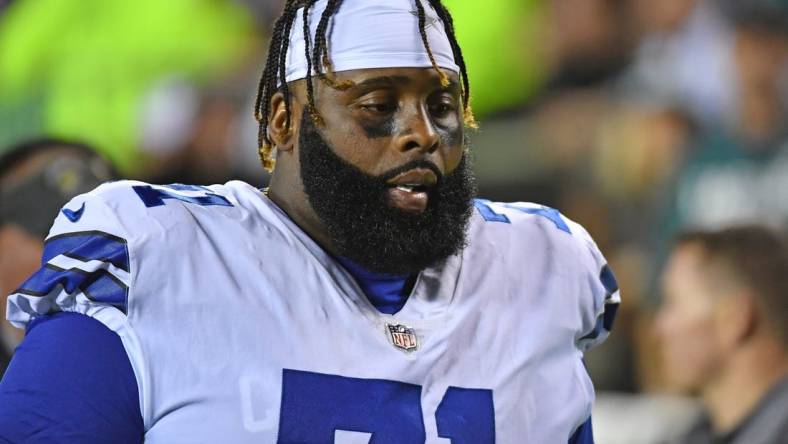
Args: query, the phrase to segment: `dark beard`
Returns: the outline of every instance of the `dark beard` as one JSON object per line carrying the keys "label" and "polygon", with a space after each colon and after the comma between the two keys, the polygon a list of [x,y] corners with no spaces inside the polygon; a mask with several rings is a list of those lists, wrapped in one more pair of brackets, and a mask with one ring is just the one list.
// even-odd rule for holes
{"label": "dark beard", "polygon": [[[349,259],[370,271],[391,274],[413,274],[438,263],[458,252],[465,246],[468,221],[472,211],[472,200],[475,194],[475,180],[464,154],[459,167],[444,177],[433,163],[425,160],[413,161],[379,176],[368,175],[335,154],[305,112],[300,129],[300,171],[305,192],[312,207],[325,228],[338,255]],[[426,210],[419,214],[406,212],[391,206],[389,202],[387,181],[404,172],[416,168],[430,168],[438,177],[438,183],[428,191],[429,200]]]}

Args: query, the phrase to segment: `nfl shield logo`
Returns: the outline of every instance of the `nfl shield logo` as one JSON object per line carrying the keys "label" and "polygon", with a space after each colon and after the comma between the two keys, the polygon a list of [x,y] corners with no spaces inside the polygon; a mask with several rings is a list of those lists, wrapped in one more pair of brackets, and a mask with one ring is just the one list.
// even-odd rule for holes
{"label": "nfl shield logo", "polygon": [[390,324],[386,324],[389,335],[393,345],[398,348],[406,352],[410,352],[415,351],[418,347],[417,337],[413,329],[401,324],[394,325]]}

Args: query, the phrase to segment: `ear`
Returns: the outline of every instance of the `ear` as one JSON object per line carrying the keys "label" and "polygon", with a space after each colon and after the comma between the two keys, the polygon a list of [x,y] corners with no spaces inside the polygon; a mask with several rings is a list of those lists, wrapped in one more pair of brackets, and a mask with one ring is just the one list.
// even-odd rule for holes
{"label": "ear", "polygon": [[294,127],[297,123],[295,116],[295,108],[291,100],[290,119],[288,116],[285,98],[283,92],[276,92],[271,99],[271,109],[268,128],[270,138],[279,152],[289,151],[293,149],[295,129]]}
{"label": "ear", "polygon": [[757,309],[755,300],[753,295],[746,291],[740,291],[728,296],[722,296],[723,300],[719,302],[716,315],[717,329],[721,343],[728,349],[736,348],[749,339],[754,333],[756,329],[757,317]]}

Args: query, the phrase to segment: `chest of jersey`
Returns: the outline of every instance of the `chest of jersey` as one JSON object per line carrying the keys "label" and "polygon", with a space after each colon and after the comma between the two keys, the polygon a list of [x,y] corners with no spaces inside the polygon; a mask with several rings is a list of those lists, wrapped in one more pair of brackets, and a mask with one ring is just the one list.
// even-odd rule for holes
{"label": "chest of jersey", "polygon": [[[303,238],[250,222],[245,237],[219,236],[211,228],[180,235],[182,248],[139,263],[136,291],[145,297],[132,298],[128,313],[145,355],[155,357],[146,361],[141,390],[147,442],[322,443],[565,443],[572,432],[589,415],[593,392],[574,342],[574,320],[562,315],[562,292],[569,291],[553,258],[546,254],[525,263],[513,263],[510,256],[478,242],[442,266],[422,273],[405,307],[394,316],[381,314],[369,303],[347,272]],[[167,276],[146,281],[138,276],[161,276]],[[220,246],[208,239],[226,239]]]}

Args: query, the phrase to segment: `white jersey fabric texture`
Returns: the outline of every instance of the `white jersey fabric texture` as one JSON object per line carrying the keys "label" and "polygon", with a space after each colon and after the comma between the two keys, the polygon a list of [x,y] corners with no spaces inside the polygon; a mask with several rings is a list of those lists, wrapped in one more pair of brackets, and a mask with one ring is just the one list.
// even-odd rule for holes
{"label": "white jersey fabric texture", "polygon": [[[334,72],[339,72],[360,69],[385,68],[426,68],[433,67],[420,34],[416,0],[344,0],[336,14],[329,19],[326,33],[329,55]],[[442,23],[436,12],[428,3],[424,1],[425,19],[425,30],[430,47],[438,66],[459,73],[459,68],[455,61],[451,45]],[[286,64],[286,83],[305,78],[308,70],[303,29],[303,7],[298,12],[291,29]],[[329,1],[322,0],[315,3],[307,15],[310,32],[310,50],[314,48],[316,31]]]}
{"label": "white jersey fabric texture", "polygon": [[[67,203],[48,236],[44,267],[62,277],[49,289],[11,294],[8,304],[9,321],[22,328],[35,317],[56,311],[80,312],[98,320],[120,335],[136,376],[147,443],[231,442],[236,443],[312,442],[345,444],[370,441],[388,443],[566,443],[573,431],[588,419],[594,399],[592,384],[582,362],[583,351],[605,339],[605,311],[619,304],[618,290],[605,283],[606,262],[584,228],[550,210],[535,204],[499,204],[480,200],[470,222],[468,247],[441,265],[422,271],[404,308],[394,316],[380,313],[371,305],[348,272],[310,238],[258,189],[239,181],[207,187],[158,186],[132,181],[108,183]],[[407,352],[395,346],[388,326],[403,326],[419,346]]]}

